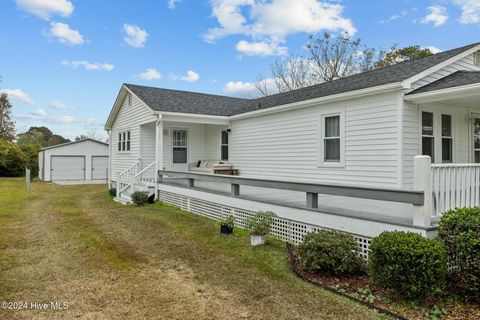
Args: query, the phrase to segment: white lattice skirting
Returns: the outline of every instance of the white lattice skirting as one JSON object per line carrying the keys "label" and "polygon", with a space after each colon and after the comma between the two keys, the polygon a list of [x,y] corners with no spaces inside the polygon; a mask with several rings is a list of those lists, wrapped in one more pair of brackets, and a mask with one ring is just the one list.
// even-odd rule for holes
{"label": "white lattice skirting", "polygon": [[[255,215],[254,211],[247,210],[224,205],[188,196],[160,190],[159,193],[159,199],[164,202],[182,209],[217,221],[222,219],[229,215],[234,215],[236,219],[236,226],[243,228],[245,220],[250,216]],[[272,229],[271,234],[280,239],[292,243],[297,244],[302,242],[304,237],[307,233],[314,232],[323,229],[327,229],[319,226],[280,217],[276,217]],[[361,249],[360,255],[365,259],[368,259],[368,255],[371,238],[354,234],[352,234],[358,242]]]}

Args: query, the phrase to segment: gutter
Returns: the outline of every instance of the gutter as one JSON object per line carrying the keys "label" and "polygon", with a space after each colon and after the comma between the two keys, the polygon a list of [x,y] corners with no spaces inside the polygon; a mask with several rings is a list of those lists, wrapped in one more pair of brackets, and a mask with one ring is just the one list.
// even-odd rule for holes
{"label": "gutter", "polygon": [[479,92],[480,88],[480,83],[475,83],[473,84],[465,85],[461,86],[453,87],[442,89],[405,95],[405,100],[413,102],[426,102],[439,100],[443,100],[446,98],[450,99],[458,97],[470,92],[475,91]]}
{"label": "gutter", "polygon": [[229,119],[234,120],[243,119],[256,116],[269,114],[288,110],[288,111],[327,103],[356,98],[360,96],[367,96],[375,94],[388,92],[402,89],[406,89],[402,82],[396,82],[389,84],[367,88],[338,94],[330,95],[318,98],[296,102],[288,104],[252,111],[230,116]]}

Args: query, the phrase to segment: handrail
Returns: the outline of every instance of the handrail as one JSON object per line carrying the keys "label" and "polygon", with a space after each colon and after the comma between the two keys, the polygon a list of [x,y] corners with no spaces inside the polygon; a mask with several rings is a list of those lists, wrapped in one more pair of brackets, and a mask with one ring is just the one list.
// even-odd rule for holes
{"label": "handrail", "polygon": [[480,163],[469,163],[465,164],[431,164],[431,167],[434,168],[455,168],[474,167],[480,167]]}
{"label": "handrail", "polygon": [[387,188],[367,187],[354,186],[334,184],[317,184],[313,183],[271,180],[233,176],[225,176],[199,173],[183,172],[164,170],[159,170],[158,173],[160,182],[164,176],[172,176],[185,178],[189,179],[189,186],[193,188],[195,179],[204,181],[230,183],[232,186],[232,195],[239,195],[239,191],[240,185],[277,189],[305,192],[307,193],[307,206],[315,208],[318,207],[318,194],[324,194],[376,200],[414,204],[412,205],[424,205],[425,199],[424,192],[412,190]]}
{"label": "handrail", "polygon": [[155,161],[154,161],[148,165],[136,174],[135,177],[138,177],[139,176],[149,169],[153,166],[155,165]]}

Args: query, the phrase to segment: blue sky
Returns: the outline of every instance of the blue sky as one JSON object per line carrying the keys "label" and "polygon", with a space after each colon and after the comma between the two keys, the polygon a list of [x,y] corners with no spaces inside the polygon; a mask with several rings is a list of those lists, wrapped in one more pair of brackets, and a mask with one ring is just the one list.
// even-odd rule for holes
{"label": "blue sky", "polygon": [[11,96],[18,133],[32,126],[46,125],[54,131],[71,139],[94,128],[102,136],[106,136],[102,128],[122,83],[126,82],[152,86],[238,96],[253,95],[252,84],[259,74],[268,75],[270,62],[289,53],[301,54],[309,33],[336,32],[349,31],[370,47],[387,48],[396,42],[401,46],[417,44],[421,46],[444,50],[480,41],[480,0],[400,0],[396,1],[374,0],[354,0],[332,1],[310,0],[125,0],[119,1],[77,0],[2,0],[0,6],[0,63],[1,89]]}

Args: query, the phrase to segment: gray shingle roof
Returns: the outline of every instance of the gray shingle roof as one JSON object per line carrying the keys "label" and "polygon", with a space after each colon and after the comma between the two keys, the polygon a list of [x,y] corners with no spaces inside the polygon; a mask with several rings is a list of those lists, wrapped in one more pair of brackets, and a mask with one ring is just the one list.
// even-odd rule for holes
{"label": "gray shingle roof", "polygon": [[259,104],[264,109],[281,105],[362,89],[403,81],[442,62],[480,44],[476,43],[470,45],[442,52],[428,57],[381,68],[340,79],[291,91],[254,99],[245,99],[223,96],[150,87],[128,84],[124,84],[130,89],[152,109],[158,111],[225,116],[230,116],[259,109]]}
{"label": "gray shingle roof", "polygon": [[449,88],[477,83],[480,83],[480,71],[458,71],[454,73],[424,86],[413,91],[407,94],[412,94],[421,93]]}

